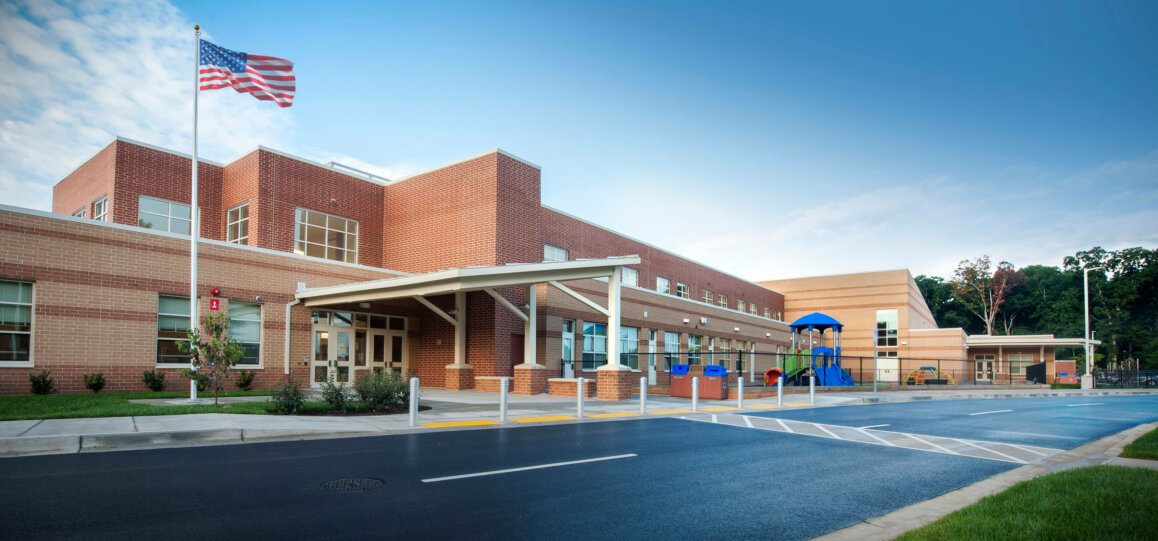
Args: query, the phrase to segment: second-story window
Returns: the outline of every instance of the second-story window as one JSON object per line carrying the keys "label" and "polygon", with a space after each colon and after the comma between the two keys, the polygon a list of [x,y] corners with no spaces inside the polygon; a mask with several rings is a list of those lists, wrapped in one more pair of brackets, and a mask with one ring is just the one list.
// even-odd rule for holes
{"label": "second-story window", "polygon": [[141,195],[139,201],[138,223],[140,227],[187,235],[190,234],[191,224],[191,217],[189,205]]}
{"label": "second-story window", "polygon": [[226,238],[227,242],[248,245],[248,227],[249,205],[248,202],[237,206],[228,210],[226,219],[227,223],[227,234]]}
{"label": "second-story window", "polygon": [[627,267],[622,267],[622,285],[638,286],[638,271],[634,269]]}
{"label": "second-story window", "polygon": [[763,317],[766,318],[770,319],[771,317],[771,311],[769,307],[765,307],[763,311]]}
{"label": "second-story window", "polygon": [[690,298],[690,287],[686,284],[677,282],[676,291],[676,296],[683,298]]}
{"label": "second-story window", "polygon": [[723,294],[719,294],[718,297],[718,305],[721,307],[727,308],[728,306],[728,298],[727,296]]}
{"label": "second-story window", "polygon": [[356,263],[357,257],[358,221],[300,208],[296,212],[295,241],[295,253],[326,259]]}
{"label": "second-story window", "polygon": [[737,300],[737,310],[741,312],[745,312],[746,306],[745,301],[741,300]]}
{"label": "second-story window", "polygon": [[750,303],[749,306],[749,313],[753,315],[756,315],[758,311],[758,306],[754,303]]}
{"label": "second-story window", "polygon": [[99,221],[108,221],[108,199],[107,196],[96,200],[93,204],[93,219]]}
{"label": "second-story window", "polygon": [[703,302],[707,304],[712,304],[714,299],[712,291],[704,289],[703,292]]}
{"label": "second-story window", "polygon": [[656,277],[656,290],[661,293],[666,294],[670,294],[670,282],[667,278],[661,277]]}
{"label": "second-story window", "polygon": [[543,262],[563,262],[568,260],[568,250],[549,244],[544,244],[544,251]]}

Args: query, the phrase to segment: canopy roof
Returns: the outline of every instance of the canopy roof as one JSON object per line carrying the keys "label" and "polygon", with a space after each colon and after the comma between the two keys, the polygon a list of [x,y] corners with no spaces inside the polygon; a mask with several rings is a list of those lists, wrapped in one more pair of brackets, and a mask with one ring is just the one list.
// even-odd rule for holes
{"label": "canopy roof", "polygon": [[814,312],[798,319],[789,326],[793,332],[800,330],[808,329],[825,330],[830,328],[834,328],[838,331],[842,331],[844,325],[830,316],[818,312]]}

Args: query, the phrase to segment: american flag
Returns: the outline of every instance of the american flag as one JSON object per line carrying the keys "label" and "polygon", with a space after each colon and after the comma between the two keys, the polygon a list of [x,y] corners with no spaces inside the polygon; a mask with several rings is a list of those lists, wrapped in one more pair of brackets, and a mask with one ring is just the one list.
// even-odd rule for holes
{"label": "american flag", "polygon": [[228,50],[205,40],[200,40],[200,53],[199,86],[200,90],[208,90],[232,87],[239,92],[248,92],[258,99],[273,101],[282,108],[292,106],[296,84],[292,69],[294,63],[283,59]]}

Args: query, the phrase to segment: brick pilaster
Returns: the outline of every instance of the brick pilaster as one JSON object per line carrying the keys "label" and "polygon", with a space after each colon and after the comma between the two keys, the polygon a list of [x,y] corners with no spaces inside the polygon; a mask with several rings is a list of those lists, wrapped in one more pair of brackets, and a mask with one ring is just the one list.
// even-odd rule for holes
{"label": "brick pilaster", "polygon": [[535,395],[547,392],[547,371],[544,365],[524,363],[514,367],[514,386],[513,393],[522,395]]}
{"label": "brick pilaster", "polygon": [[462,365],[450,364],[445,367],[446,372],[444,385],[447,390],[465,390],[473,388],[474,382],[474,367],[470,365]]}
{"label": "brick pilaster", "polygon": [[597,369],[597,400],[620,401],[630,399],[635,378],[635,374],[628,368],[621,365],[606,365]]}

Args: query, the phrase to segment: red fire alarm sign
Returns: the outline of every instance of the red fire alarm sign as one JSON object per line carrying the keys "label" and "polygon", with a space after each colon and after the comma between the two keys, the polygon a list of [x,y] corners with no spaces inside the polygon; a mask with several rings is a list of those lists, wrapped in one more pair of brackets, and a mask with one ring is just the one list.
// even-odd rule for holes
{"label": "red fire alarm sign", "polygon": [[219,309],[219,299],[213,298],[215,299],[210,299],[210,310],[214,311],[218,311]]}

